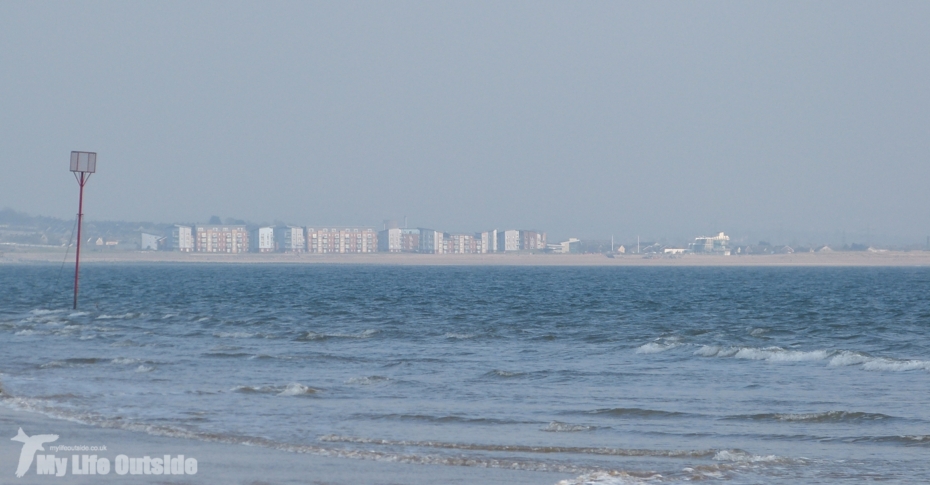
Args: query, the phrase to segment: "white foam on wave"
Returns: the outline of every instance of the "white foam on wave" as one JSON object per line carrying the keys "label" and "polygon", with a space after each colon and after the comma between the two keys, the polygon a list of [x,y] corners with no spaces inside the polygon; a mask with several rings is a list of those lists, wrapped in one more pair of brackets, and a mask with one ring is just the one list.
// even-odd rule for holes
{"label": "white foam on wave", "polygon": [[705,345],[694,352],[694,355],[708,357],[719,357],[723,358],[730,357],[739,359],[771,361],[772,362],[795,362],[824,360],[831,356],[834,352],[825,350],[802,351],[794,350],[789,350],[779,347],[767,347],[763,348],[745,347],[725,347],[710,345]]}
{"label": "white foam on wave", "polygon": [[824,360],[832,353],[824,350],[804,351],[788,350],[778,347],[767,347],[765,348],[740,348],[733,356],[733,358],[755,360],[761,360],[779,362],[794,362]]}
{"label": "white foam on wave", "polygon": [[222,338],[250,338],[255,336],[257,334],[245,332],[219,332],[214,334],[215,337]]}
{"label": "white foam on wave", "polygon": [[814,350],[808,351],[790,350],[779,347],[727,347],[712,345],[704,345],[692,354],[696,356],[725,358],[729,357],[748,360],[757,360],[773,362],[799,362],[828,360],[829,367],[861,366],[861,370],[872,371],[898,372],[919,370],[930,371],[930,361],[914,359],[898,359],[886,357],[875,357],[862,352],[843,350]]}
{"label": "white foam on wave", "polygon": [[862,364],[872,359],[872,357],[858,352],[848,351],[840,351],[831,358],[829,364],[831,366],[849,366]]}
{"label": "white foam on wave", "polygon": [[13,335],[20,336],[28,336],[33,335],[39,333],[35,331],[30,329],[25,329],[23,330],[18,331]]}
{"label": "white foam on wave", "polygon": [[373,375],[375,376],[354,377],[349,379],[344,383],[354,385],[371,385],[385,382],[390,381],[390,378],[383,376]]}
{"label": "white foam on wave", "polygon": [[30,314],[38,316],[48,315],[52,314],[61,313],[65,311],[66,310],[55,310],[39,309],[35,309],[30,312]]}
{"label": "white foam on wave", "polygon": [[475,335],[474,334],[466,333],[450,333],[443,334],[443,338],[450,339],[470,339],[474,337]]}
{"label": "white foam on wave", "polygon": [[653,342],[649,342],[641,346],[636,349],[635,353],[640,354],[651,354],[664,352],[673,348],[680,346],[681,344],[676,342],[668,343]]}
{"label": "white foam on wave", "polygon": [[713,460],[720,461],[743,463],[779,463],[788,461],[785,458],[774,455],[754,455],[741,450],[721,450],[714,455]]}
{"label": "white foam on wave", "polygon": [[126,365],[133,364],[141,362],[139,359],[131,358],[125,358],[119,357],[111,360],[112,365],[113,364],[122,365]]}
{"label": "white foam on wave", "polygon": [[153,366],[143,365],[145,364],[138,366],[135,370],[135,372],[141,373],[145,373],[150,372],[155,369],[154,368]]}
{"label": "white foam on wave", "polygon": [[335,333],[318,333],[310,331],[300,339],[305,340],[323,340],[331,338],[362,339],[369,338],[380,332],[375,329],[368,329],[355,334]]}
{"label": "white foam on wave", "polygon": [[515,445],[501,444],[485,444],[433,441],[395,440],[336,435],[326,435],[319,438],[322,442],[336,442],[388,446],[418,447],[488,452],[529,453],[547,454],[560,453],[587,454],[606,456],[677,458],[710,458],[719,450],[668,450],[591,447]]}
{"label": "white foam on wave", "polygon": [[555,485],[620,485],[641,484],[661,480],[663,477],[659,474],[655,474],[647,476],[635,476],[626,472],[618,471],[597,471],[599,472],[588,473],[572,479],[561,480]]}
{"label": "white foam on wave", "polygon": [[885,358],[874,358],[862,364],[862,369],[869,371],[891,371],[896,372],[916,370],[925,370],[930,371],[930,362],[919,360],[900,360]]}
{"label": "white foam on wave", "polygon": [[577,432],[590,431],[597,428],[594,426],[583,425],[552,421],[544,428],[541,430],[548,432]]}
{"label": "white foam on wave", "polygon": [[120,314],[116,315],[102,314],[95,318],[98,320],[125,319],[129,319],[141,316],[141,314],[135,313],[128,313]]}
{"label": "white foam on wave", "polygon": [[68,314],[68,317],[71,318],[83,316],[85,316],[89,314],[88,312],[79,311]]}
{"label": "white foam on wave", "polygon": [[286,386],[287,387],[276,395],[281,396],[295,396],[302,395],[313,394],[317,392],[317,390],[304,385],[299,383],[291,383]]}
{"label": "white foam on wave", "polygon": [[519,377],[525,375],[525,373],[516,371],[508,371],[496,369],[489,372],[488,375],[493,376],[508,378],[513,377]]}

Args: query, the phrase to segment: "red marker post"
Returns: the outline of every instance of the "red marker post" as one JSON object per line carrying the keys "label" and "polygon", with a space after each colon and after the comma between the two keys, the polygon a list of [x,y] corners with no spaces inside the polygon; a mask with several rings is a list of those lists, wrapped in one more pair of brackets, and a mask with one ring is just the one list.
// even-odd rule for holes
{"label": "red marker post", "polygon": [[73,173],[80,187],[77,238],[76,258],[74,288],[73,309],[77,310],[78,304],[79,274],[79,265],[81,241],[82,240],[81,231],[83,211],[83,192],[85,184],[89,179],[91,174],[95,173],[97,152],[89,152],[71,151],[70,169]]}

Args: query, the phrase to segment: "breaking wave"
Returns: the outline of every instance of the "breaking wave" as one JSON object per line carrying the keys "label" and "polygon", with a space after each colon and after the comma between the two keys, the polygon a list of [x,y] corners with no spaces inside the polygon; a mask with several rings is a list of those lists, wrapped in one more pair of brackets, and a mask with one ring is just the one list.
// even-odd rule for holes
{"label": "breaking wave", "polygon": [[[396,463],[453,466],[458,466],[566,473],[590,473],[601,471],[600,468],[561,462],[510,458],[496,458],[480,456],[453,456],[350,449],[314,445],[283,443],[266,438],[229,434],[197,431],[180,426],[158,425],[147,424],[120,419],[108,419],[92,413],[72,413],[49,407],[34,399],[8,397],[4,395],[0,402],[12,408],[41,413],[53,417],[106,428],[113,428],[146,433],[151,435],[190,439],[211,442],[257,446],[289,452],[313,454],[322,456],[369,460]],[[330,439],[323,437],[322,442],[331,442],[340,441],[337,436]],[[467,445],[451,447],[455,449],[472,449]],[[371,440],[369,444],[391,444],[387,442],[380,443],[376,440]],[[426,446],[428,442],[419,442]],[[446,448],[443,446],[433,446],[439,448]]]}
{"label": "breaking wave", "polygon": [[[719,454],[721,450],[710,449],[706,450],[663,450],[596,447],[548,446],[506,445],[460,443],[437,441],[393,440],[334,435],[321,436],[320,441],[374,445],[418,447],[491,452],[513,452],[546,454],[563,453],[629,457],[701,458],[710,458]],[[740,450],[730,450],[736,453]]]}
{"label": "breaking wave", "polygon": [[299,383],[291,383],[286,386],[237,386],[229,390],[232,392],[251,394],[273,394],[279,396],[292,396],[311,395],[319,392],[319,390]]}
{"label": "breaking wave", "polygon": [[511,378],[524,376],[526,374],[522,372],[515,372],[500,370],[495,369],[486,373],[485,376],[488,377]]}
{"label": "breaking wave", "polygon": [[552,421],[544,428],[541,430],[548,432],[575,432],[588,431],[596,429],[596,426],[582,425],[559,422],[560,421]]}
{"label": "breaking wave", "polygon": [[694,352],[695,356],[757,360],[775,362],[797,362],[829,360],[828,365],[834,367],[859,365],[862,370],[871,371],[885,371],[894,372],[918,370],[930,371],[930,361],[911,359],[900,359],[885,357],[877,357],[861,352],[842,350],[816,350],[808,351],[790,350],[779,347],[767,347],[761,348],[705,345]]}
{"label": "breaking wave", "polygon": [[817,413],[770,413],[736,416],[727,419],[741,419],[767,421],[795,422],[818,423],[847,422],[875,421],[895,419],[894,417],[879,413],[854,412],[842,411],[828,411]]}
{"label": "breaking wave", "polygon": [[375,376],[355,377],[351,378],[346,381],[346,384],[363,385],[371,385],[386,382],[391,380],[390,378],[383,376],[373,375]]}
{"label": "breaking wave", "polygon": [[660,353],[672,349],[681,345],[680,343],[667,343],[651,342],[641,346],[637,348],[635,352],[639,354],[647,354]]}
{"label": "breaking wave", "polygon": [[450,339],[470,339],[474,337],[475,335],[474,334],[466,333],[467,334],[459,333],[447,333],[443,335],[443,338]]}
{"label": "breaking wave", "polygon": [[250,338],[255,336],[257,334],[245,332],[218,332],[213,335],[219,338]]}
{"label": "breaking wave", "polygon": [[375,329],[369,329],[358,333],[353,334],[333,333],[319,333],[310,331],[303,335],[294,339],[300,341],[315,341],[331,339],[361,339],[370,338],[379,333],[379,331]]}
{"label": "breaking wave", "polygon": [[137,318],[143,315],[139,313],[133,313],[129,312],[122,314],[114,315],[102,314],[96,317],[96,320],[111,320],[126,319]]}

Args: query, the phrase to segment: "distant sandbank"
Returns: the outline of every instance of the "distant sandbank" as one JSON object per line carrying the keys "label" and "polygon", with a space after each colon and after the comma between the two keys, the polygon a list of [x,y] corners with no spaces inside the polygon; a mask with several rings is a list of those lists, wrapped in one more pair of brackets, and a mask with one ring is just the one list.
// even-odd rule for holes
{"label": "distant sandbank", "polygon": [[[81,262],[89,264],[182,263],[289,264],[327,264],[425,266],[820,266],[930,266],[930,251],[834,252],[781,254],[773,255],[735,255],[727,256],[693,255],[668,256],[649,258],[642,255],[617,255],[611,258],[601,254],[486,254],[480,255],[458,254],[391,254],[383,253],[361,254],[295,254],[273,253],[218,254],[142,251],[82,251]],[[0,252],[0,264],[61,263],[65,260],[65,251],[58,249],[22,249],[8,250],[4,247]],[[74,251],[67,255],[67,261],[74,261]]]}

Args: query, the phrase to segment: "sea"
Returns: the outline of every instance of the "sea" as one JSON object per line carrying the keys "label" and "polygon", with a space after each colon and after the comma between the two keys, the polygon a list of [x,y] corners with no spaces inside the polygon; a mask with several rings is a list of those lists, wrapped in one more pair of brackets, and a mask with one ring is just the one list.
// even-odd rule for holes
{"label": "sea", "polygon": [[930,472],[930,268],[738,267],[422,267],[349,265],[91,264],[82,267],[80,310],[71,310],[70,272],[55,265],[0,265],[0,405],[96,425],[196,440],[229,442],[357,460],[401,462],[424,467],[479,467],[554,473],[544,485],[711,482],[739,484],[928,483]]}

